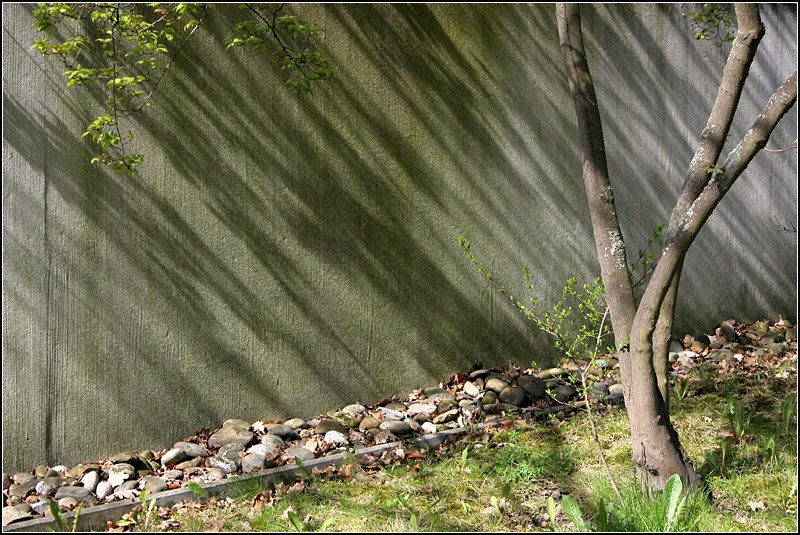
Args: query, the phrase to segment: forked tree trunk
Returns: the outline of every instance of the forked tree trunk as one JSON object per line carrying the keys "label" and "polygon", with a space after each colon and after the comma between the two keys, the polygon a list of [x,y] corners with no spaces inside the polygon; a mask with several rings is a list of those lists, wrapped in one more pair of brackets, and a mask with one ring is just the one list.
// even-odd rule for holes
{"label": "forked tree trunk", "polygon": [[583,173],[601,271],[617,343],[630,338],[630,351],[619,358],[626,405],[630,421],[633,456],[639,478],[647,489],[660,490],[671,475],[678,473],[686,485],[697,488],[702,481],[685,455],[669,418],[668,397],[667,352],[681,270],[685,256],[695,237],[720,200],[766,142],[775,126],[796,101],[796,73],[777,89],[751,129],[719,169],[715,166],[729,129],[750,65],[763,32],[757,5],[737,5],[738,32],[725,68],[715,104],[670,219],[665,247],[640,303],[636,306],[628,273],[624,244],[617,220],[607,169],[599,112],[583,44],[578,5],[557,4],[557,17],[560,40],[580,132]]}

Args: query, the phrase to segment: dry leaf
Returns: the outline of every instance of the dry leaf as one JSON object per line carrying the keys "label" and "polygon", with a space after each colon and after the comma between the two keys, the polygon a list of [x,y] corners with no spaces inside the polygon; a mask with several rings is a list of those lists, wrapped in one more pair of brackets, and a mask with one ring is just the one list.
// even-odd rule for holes
{"label": "dry leaf", "polygon": [[306,487],[305,480],[301,479],[287,488],[286,493],[289,494],[295,493],[303,491]]}
{"label": "dry leaf", "polygon": [[754,501],[752,502],[748,502],[748,505],[751,510],[756,511],[765,510],[766,506],[764,502],[762,501]]}
{"label": "dry leaf", "polygon": [[224,525],[225,519],[223,518],[215,518],[211,519],[204,529],[204,532],[221,532]]}

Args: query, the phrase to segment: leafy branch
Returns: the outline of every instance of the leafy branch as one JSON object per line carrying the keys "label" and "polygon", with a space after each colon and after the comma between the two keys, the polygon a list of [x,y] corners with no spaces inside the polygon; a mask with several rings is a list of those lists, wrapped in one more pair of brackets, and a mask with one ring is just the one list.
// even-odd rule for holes
{"label": "leafy branch", "polygon": [[732,42],[735,37],[735,24],[733,15],[726,9],[718,4],[714,3],[703,3],[702,9],[685,13],[683,17],[687,17],[691,20],[692,26],[692,34],[695,39],[715,42],[718,47],[722,47],[724,43]]}
{"label": "leafy branch", "polygon": [[256,20],[246,20],[235,25],[236,34],[225,42],[228,48],[239,46],[245,47],[249,46],[262,53],[268,52],[275,47],[269,43],[272,39],[278,46],[272,53],[273,62],[280,65],[281,70],[289,73],[286,83],[291,92],[303,94],[313,94],[312,81],[334,81],[338,80],[327,56],[319,50],[311,46],[313,39],[320,37],[324,39],[324,29],[316,24],[307,22],[294,15],[277,16],[286,7],[283,3],[268,16],[264,15],[261,10],[252,4],[248,3],[240,6],[255,16]]}
{"label": "leafy branch", "polygon": [[[200,3],[148,4],[98,3],[40,3],[33,13],[35,28],[46,35],[35,40],[32,48],[46,56],[57,56],[64,60],[66,87],[84,86],[99,92],[103,99],[104,111],[88,125],[82,135],[93,143],[95,153],[90,162],[106,166],[116,172],[135,173],[145,156],[129,151],[126,145],[136,137],[133,131],[125,131],[124,125],[130,116],[141,111],[148,105],[167,72],[210,13],[210,5]],[[272,51],[272,58],[288,76],[286,83],[293,93],[312,94],[311,83],[322,80],[337,80],[327,56],[313,46],[315,37],[324,37],[324,29],[315,24],[306,22],[294,15],[278,16],[286,4],[282,4],[269,15],[263,15],[261,7],[243,3],[242,8],[258,18],[237,23],[234,36],[226,40],[227,47],[250,45],[263,52]]]}

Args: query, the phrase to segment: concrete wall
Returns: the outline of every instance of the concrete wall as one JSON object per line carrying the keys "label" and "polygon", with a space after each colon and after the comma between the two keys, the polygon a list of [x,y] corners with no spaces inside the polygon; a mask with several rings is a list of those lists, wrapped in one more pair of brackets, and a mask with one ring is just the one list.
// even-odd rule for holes
{"label": "concrete wall", "polygon": [[[3,5],[3,469],[12,470],[40,463],[73,463],[132,448],[161,447],[230,416],[250,419],[313,415],[354,401],[371,402],[441,380],[480,361],[485,366],[548,361],[554,356],[545,339],[490,290],[461,252],[455,237],[466,235],[477,254],[513,287],[522,288],[521,265],[528,263],[545,302],[556,295],[568,275],[586,279],[598,273],[581,179],[575,120],[560,57],[553,5],[305,5],[300,9],[328,30],[325,42],[343,83],[302,99],[286,93],[265,58],[221,45],[239,11],[223,5],[161,85],[154,106],[138,119],[139,149],[147,156],[139,177],[116,176],[89,165],[90,152],[77,137],[99,108],[84,92],[64,89],[63,66],[33,53],[32,4]],[[727,50],[688,38],[689,24],[675,5],[605,5],[584,9],[586,38],[604,121],[610,165],[624,233],[634,254],[668,214],[713,99]],[[688,258],[680,298],[679,333],[706,331],[725,318],[796,317],[796,235],[778,228],[797,223],[797,151],[759,155],[709,221]],[[762,6],[766,31],[731,139],[740,137],[772,90],[796,68],[796,11],[790,4]],[[783,146],[797,137],[795,112],[778,126],[771,147]]]}

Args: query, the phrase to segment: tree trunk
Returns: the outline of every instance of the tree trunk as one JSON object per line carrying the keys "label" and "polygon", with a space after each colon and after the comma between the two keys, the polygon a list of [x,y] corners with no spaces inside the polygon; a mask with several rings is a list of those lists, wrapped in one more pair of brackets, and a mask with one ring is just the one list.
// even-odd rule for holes
{"label": "tree trunk", "polygon": [[775,126],[796,100],[796,73],[777,89],[751,129],[718,169],[715,165],[724,144],[750,65],[763,32],[756,4],[736,5],[739,27],[723,75],[715,104],[670,219],[666,245],[640,303],[636,306],[628,271],[624,244],[618,223],[607,168],[601,122],[592,80],[584,50],[578,6],[574,4],[558,4],[556,9],[560,42],[575,108],[580,136],[584,180],[599,261],[617,346],[630,339],[630,351],[620,356],[620,366],[631,429],[634,462],[640,479],[646,488],[659,491],[671,475],[678,474],[689,487],[697,488],[702,481],[685,455],[669,418],[667,353],[682,265],[687,252],[697,234],[720,200],[766,142]]}
{"label": "tree trunk", "polygon": [[636,309],[635,300],[628,270],[625,246],[616,213],[613,193],[608,175],[602,127],[595,91],[584,48],[578,6],[574,4],[557,4],[557,16],[561,50],[564,57],[578,123],[582,160],[583,177],[603,284],[606,291],[606,299],[610,312],[616,347],[621,347],[626,344],[631,325]]}

